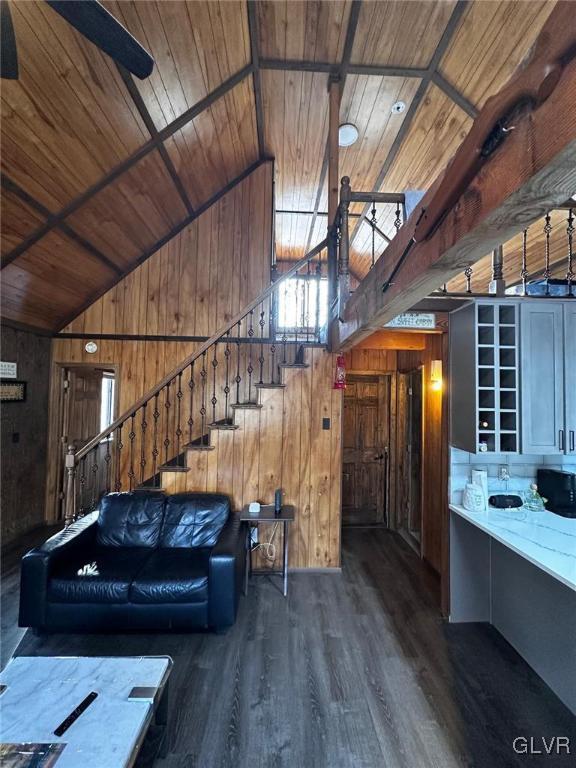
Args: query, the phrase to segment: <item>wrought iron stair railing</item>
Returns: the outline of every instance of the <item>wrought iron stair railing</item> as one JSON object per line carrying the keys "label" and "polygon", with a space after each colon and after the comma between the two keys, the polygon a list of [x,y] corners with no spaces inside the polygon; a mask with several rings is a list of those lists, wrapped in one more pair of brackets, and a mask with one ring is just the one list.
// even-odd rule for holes
{"label": "wrought iron stair railing", "polygon": [[94,508],[103,494],[112,491],[153,488],[160,470],[178,471],[185,468],[181,460],[188,448],[203,450],[209,447],[209,429],[231,427],[233,408],[255,404],[259,388],[280,386],[280,366],[297,362],[302,345],[325,344],[328,312],[327,263],[326,255],[328,243],[326,238],[298,261],[281,273],[275,270],[273,282],[153,387],[107,427],[77,451],[70,445],[67,450],[63,491],[63,516],[66,525]]}

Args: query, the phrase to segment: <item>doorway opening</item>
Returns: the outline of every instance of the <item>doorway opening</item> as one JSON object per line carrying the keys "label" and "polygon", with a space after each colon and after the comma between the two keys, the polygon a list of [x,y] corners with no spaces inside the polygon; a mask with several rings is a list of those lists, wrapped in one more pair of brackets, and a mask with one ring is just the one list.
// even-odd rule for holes
{"label": "doorway opening", "polygon": [[[60,366],[60,391],[58,401],[58,435],[59,439],[58,466],[56,470],[57,498],[56,519],[63,519],[64,481],[64,463],[68,446],[72,445],[77,451],[110,425],[116,417],[117,409],[116,373],[113,366],[94,366],[79,364]],[[104,491],[108,464],[105,457],[111,454],[105,439],[98,448],[98,461],[87,467],[85,460],[79,462],[76,487],[76,501],[77,511],[82,513],[95,505]]]}
{"label": "doorway opening", "polygon": [[343,457],[342,521],[344,526],[387,526],[389,522],[390,495],[391,413],[391,400],[393,393],[393,378],[391,374],[379,375],[349,375],[344,395]]}
{"label": "doorway opening", "polygon": [[423,484],[422,467],[423,432],[423,367],[414,370],[398,373],[397,432],[397,515],[396,526],[398,531],[419,554],[422,540],[422,488]]}

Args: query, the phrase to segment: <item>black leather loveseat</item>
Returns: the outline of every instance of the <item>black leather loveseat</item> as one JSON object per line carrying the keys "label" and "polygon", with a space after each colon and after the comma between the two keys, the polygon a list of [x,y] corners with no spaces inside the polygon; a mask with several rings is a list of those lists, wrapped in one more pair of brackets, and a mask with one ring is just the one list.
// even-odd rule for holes
{"label": "black leather loveseat", "polygon": [[111,493],[103,498],[99,510],[83,518],[25,555],[22,562],[19,625],[44,630],[102,631],[124,629],[178,629],[207,628],[221,631],[234,624],[245,567],[245,530],[231,513],[229,499],[221,494],[182,493],[169,496],[150,492]]}

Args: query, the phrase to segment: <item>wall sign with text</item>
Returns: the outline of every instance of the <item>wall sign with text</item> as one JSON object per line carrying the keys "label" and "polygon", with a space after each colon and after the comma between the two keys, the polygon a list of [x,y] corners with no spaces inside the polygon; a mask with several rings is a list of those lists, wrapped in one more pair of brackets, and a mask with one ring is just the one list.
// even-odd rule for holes
{"label": "wall sign with text", "polygon": [[385,325],[385,327],[420,329],[434,330],[436,327],[436,318],[434,313],[407,312],[399,315]]}
{"label": "wall sign with text", "polygon": [[17,363],[15,362],[0,361],[0,379],[17,379]]}

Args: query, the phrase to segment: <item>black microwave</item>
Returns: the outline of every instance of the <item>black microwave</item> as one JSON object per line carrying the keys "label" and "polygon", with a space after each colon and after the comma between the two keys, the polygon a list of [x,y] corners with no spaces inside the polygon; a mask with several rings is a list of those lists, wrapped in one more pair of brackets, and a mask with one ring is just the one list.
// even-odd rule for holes
{"label": "black microwave", "polygon": [[540,495],[546,499],[546,508],[550,511],[566,517],[576,517],[576,474],[569,472],[542,468],[537,470],[537,484]]}

